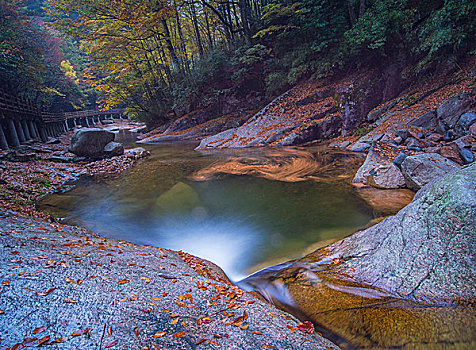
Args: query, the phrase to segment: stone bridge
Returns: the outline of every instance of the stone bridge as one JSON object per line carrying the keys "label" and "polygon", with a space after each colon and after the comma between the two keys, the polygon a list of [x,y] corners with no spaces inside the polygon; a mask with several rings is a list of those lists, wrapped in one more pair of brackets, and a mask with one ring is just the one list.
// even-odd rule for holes
{"label": "stone bridge", "polygon": [[96,110],[86,110],[73,112],[57,113],[49,113],[43,112],[36,107],[31,101],[19,98],[0,91],[0,149],[7,150],[11,148],[18,148],[23,143],[33,140],[40,140],[45,143],[49,137],[55,137],[79,125],[86,127],[96,125],[105,119],[126,118],[124,114],[124,109]]}

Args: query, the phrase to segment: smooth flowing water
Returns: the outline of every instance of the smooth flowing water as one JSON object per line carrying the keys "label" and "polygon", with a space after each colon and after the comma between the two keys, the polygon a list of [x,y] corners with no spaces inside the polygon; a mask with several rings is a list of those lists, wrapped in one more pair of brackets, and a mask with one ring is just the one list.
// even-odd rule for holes
{"label": "smooth flowing water", "polygon": [[154,245],[184,251],[212,261],[224,269],[231,279],[236,280],[263,267],[301,256],[317,242],[336,240],[367,224],[373,217],[372,210],[349,183],[350,173],[362,162],[361,158],[344,152],[332,152],[324,148],[299,149],[295,148],[242,150],[206,152],[193,151],[193,144],[166,144],[147,146],[152,155],[124,173],[113,178],[80,180],[71,190],[49,196],[39,203],[39,208],[65,219],[66,223],[79,224],[111,238],[122,239],[136,243]]}

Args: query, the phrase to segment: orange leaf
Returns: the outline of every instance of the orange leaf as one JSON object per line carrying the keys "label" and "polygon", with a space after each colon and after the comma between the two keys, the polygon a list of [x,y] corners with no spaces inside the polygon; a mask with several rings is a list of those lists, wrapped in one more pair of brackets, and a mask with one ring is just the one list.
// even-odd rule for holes
{"label": "orange leaf", "polygon": [[0,314],[4,314],[5,313],[4,310],[0,309]]}
{"label": "orange leaf", "polygon": [[312,334],[314,334],[315,331],[314,326],[311,322],[307,321],[297,326],[297,329],[305,333]]}
{"label": "orange leaf", "polygon": [[57,288],[54,287],[49,289],[45,292],[43,293],[41,293],[37,292],[36,294],[40,296],[45,296],[49,294],[51,292]]}
{"label": "orange leaf", "polygon": [[276,349],[274,346],[270,345],[263,345],[262,347],[265,349]]}
{"label": "orange leaf", "polygon": [[198,345],[206,341],[208,339],[205,338],[203,338],[201,339],[194,344],[197,345]]}
{"label": "orange leaf", "polygon": [[65,342],[70,338],[66,337],[58,337],[60,338],[56,338],[55,341],[57,343],[61,343]]}
{"label": "orange leaf", "polygon": [[176,338],[181,338],[186,335],[186,332],[177,332],[179,333],[175,333],[173,336]]}
{"label": "orange leaf", "polygon": [[263,333],[259,331],[252,331],[251,333],[258,335],[262,335]]}
{"label": "orange leaf", "polygon": [[35,334],[37,334],[41,333],[47,329],[47,327],[45,326],[40,326],[42,327],[35,328],[32,333]]}
{"label": "orange leaf", "polygon": [[105,345],[105,348],[109,348],[115,346],[118,342],[118,340],[115,340],[109,343],[110,344]]}
{"label": "orange leaf", "polygon": [[74,300],[70,298],[65,298],[64,301],[66,303],[77,303],[77,300]]}
{"label": "orange leaf", "polygon": [[158,332],[151,337],[158,338],[159,338],[165,335],[166,333],[162,331],[160,331]]}
{"label": "orange leaf", "polygon": [[173,319],[170,323],[173,325],[174,325],[178,322],[179,318],[177,317],[178,318]]}
{"label": "orange leaf", "polygon": [[50,335],[48,335],[38,340],[37,346],[41,346],[46,343],[49,342],[50,338]]}
{"label": "orange leaf", "polygon": [[120,284],[125,284],[130,282],[130,280],[124,279],[120,280],[117,282]]}

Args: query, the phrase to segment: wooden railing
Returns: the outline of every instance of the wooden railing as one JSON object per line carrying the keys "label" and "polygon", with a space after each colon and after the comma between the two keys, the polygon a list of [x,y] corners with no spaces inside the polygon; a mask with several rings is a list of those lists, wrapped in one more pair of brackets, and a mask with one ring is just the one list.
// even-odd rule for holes
{"label": "wooden railing", "polygon": [[42,112],[39,108],[34,105],[30,100],[18,98],[18,97],[8,94],[0,90],[0,111],[12,112],[22,114],[26,114],[41,119],[44,123],[63,122],[66,120],[78,118],[107,115],[120,115],[124,113],[124,109],[119,108],[107,110],[85,110],[73,112],[55,113]]}
{"label": "wooden railing", "polygon": [[39,115],[40,111],[30,100],[18,98],[18,97],[8,94],[0,90],[0,109],[6,111],[22,113],[34,115]]}

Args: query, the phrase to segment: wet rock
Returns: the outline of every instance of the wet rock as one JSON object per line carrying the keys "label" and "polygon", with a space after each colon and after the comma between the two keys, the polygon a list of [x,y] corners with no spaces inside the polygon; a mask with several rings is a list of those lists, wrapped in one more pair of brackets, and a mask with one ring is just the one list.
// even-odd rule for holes
{"label": "wet rock", "polygon": [[401,166],[403,176],[407,187],[414,190],[418,190],[425,185],[436,179],[440,178],[460,168],[457,164],[436,153],[425,153],[406,157]]}
{"label": "wet rock", "polygon": [[101,120],[101,124],[104,125],[108,125],[116,123],[113,121],[115,120],[107,119],[103,119],[105,120]]}
{"label": "wet rock", "polygon": [[60,140],[56,138],[48,138],[47,142],[45,143],[48,144],[57,144],[61,143],[61,140]]}
{"label": "wet rock", "polygon": [[130,149],[126,149],[123,153],[127,156],[125,157],[130,157],[138,159],[143,158],[151,154],[143,148],[141,147],[135,147],[137,148]]}
{"label": "wet rock", "polygon": [[6,160],[14,162],[29,162],[34,161],[39,159],[36,153],[27,153],[14,150],[15,151],[11,151],[5,156]]}
{"label": "wet rock", "polygon": [[404,142],[409,138],[412,136],[408,130],[399,130],[395,132],[395,134],[396,136],[402,138],[402,139]]}
{"label": "wet rock", "polygon": [[438,142],[442,140],[442,136],[441,135],[437,133],[434,133],[432,134],[427,137],[427,141],[434,142]]}
{"label": "wet rock", "polygon": [[372,123],[378,120],[383,114],[387,112],[395,106],[400,100],[401,99],[395,99],[378,107],[374,109],[367,114],[367,121]]}
{"label": "wet rock", "polygon": [[405,187],[405,180],[399,168],[398,168],[392,163],[388,163],[386,164],[380,164],[373,168],[369,173],[369,175],[367,175],[365,183],[377,188],[384,189],[396,189]]}
{"label": "wet rock", "polygon": [[108,157],[118,156],[124,154],[124,148],[122,144],[117,142],[110,142],[104,146],[104,155]]}
{"label": "wet rock", "polygon": [[191,213],[196,208],[201,207],[201,202],[197,192],[190,186],[182,182],[176,184],[166,192],[160,195],[157,199],[155,205],[155,210],[159,213],[163,214],[168,213],[174,213],[178,212],[185,213]]}
{"label": "wet rock", "polygon": [[[64,349],[205,349],[233,349],[237,347],[249,350],[262,349],[265,343],[269,349],[338,349],[335,345],[317,334],[307,334],[298,330],[292,333],[288,327],[295,328],[301,323],[289,314],[284,314],[273,306],[234,286],[214,271],[220,269],[209,262],[183,253],[149,246],[140,246],[121,241],[105,239],[83,229],[37,220],[6,212],[0,210],[0,263],[4,271],[11,271],[21,264],[32,273],[9,275],[9,287],[4,283],[0,297],[0,328],[1,348],[23,348],[15,344],[23,342],[26,337],[51,337],[52,343]],[[227,318],[222,311],[230,308],[232,301],[237,307],[230,310],[236,316]],[[226,323],[242,316],[242,328]],[[194,345],[202,339],[213,339],[216,345],[206,342],[199,346]],[[23,256],[34,257],[27,262],[15,255],[14,250]],[[38,335],[32,334],[32,329],[45,327]],[[207,306],[207,301],[216,299],[214,303]],[[54,343],[58,337],[62,343]],[[305,344],[302,348],[295,344]]]}
{"label": "wet rock", "polygon": [[51,157],[47,159],[49,161],[63,163],[68,163],[72,162],[72,159],[70,157],[60,156],[51,156]]}
{"label": "wet rock", "polygon": [[329,145],[330,147],[345,148],[351,144],[351,142],[349,141],[344,141],[340,142],[334,142]]}
{"label": "wet rock", "polygon": [[472,97],[469,93],[465,93],[463,92],[452,97],[443,102],[437,109],[437,115],[438,119],[448,124],[454,125],[458,120],[461,115],[470,107],[473,102]]}
{"label": "wet rock", "polygon": [[469,149],[463,148],[464,149],[460,149],[459,154],[464,164],[469,164],[475,161],[474,155]]}
{"label": "wet rock", "polygon": [[402,152],[403,153],[398,154],[396,158],[393,160],[393,164],[394,164],[400,169],[401,169],[401,165],[403,162],[408,156],[408,155]]}
{"label": "wet rock", "polygon": [[443,141],[448,142],[452,141],[455,137],[455,132],[452,130],[447,130],[443,138],[442,139]]}
{"label": "wet rock", "polygon": [[475,139],[470,135],[466,135],[454,141],[454,145],[455,143],[457,145],[459,149],[467,148],[471,148],[471,146],[475,141]]}
{"label": "wet rock", "polygon": [[455,126],[455,128],[456,132],[460,135],[466,135],[469,131],[470,127],[476,122],[476,113],[474,112],[469,112],[462,114]]}
{"label": "wet rock", "polygon": [[364,152],[370,149],[371,145],[368,143],[358,141],[350,147],[348,149],[353,152]]}
{"label": "wet rock", "polygon": [[445,135],[446,131],[447,131],[447,127],[443,124],[440,123],[437,127],[436,126],[435,132],[441,135]]}
{"label": "wet rock", "polygon": [[399,136],[398,136],[393,139],[393,140],[396,145],[399,145],[403,143],[403,139]]}
{"label": "wet rock", "polygon": [[79,156],[95,158],[104,156],[104,147],[109,143],[113,141],[115,136],[112,132],[99,128],[83,128],[76,131],[71,139],[71,143],[69,147],[69,151],[74,154]]}
{"label": "wet rock", "polygon": [[475,137],[476,137],[476,123],[473,123],[469,129],[469,134]]}
{"label": "wet rock", "polygon": [[462,160],[459,156],[459,150],[458,146],[454,143],[450,143],[445,145],[441,147],[438,153],[444,157],[456,163],[461,164],[462,164]]}
{"label": "wet rock", "polygon": [[419,127],[423,128],[430,129],[437,127],[438,123],[438,120],[435,111],[430,111],[421,115],[414,120],[409,123],[410,126]]}

